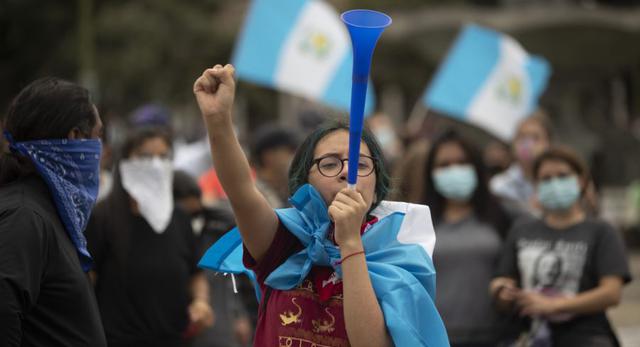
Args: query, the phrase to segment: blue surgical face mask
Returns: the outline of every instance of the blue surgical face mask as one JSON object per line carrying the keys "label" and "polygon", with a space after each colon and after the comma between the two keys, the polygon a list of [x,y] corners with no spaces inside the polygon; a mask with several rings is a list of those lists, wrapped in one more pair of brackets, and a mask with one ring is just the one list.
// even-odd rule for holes
{"label": "blue surgical face mask", "polygon": [[454,165],[443,168],[437,169],[434,171],[433,178],[436,191],[443,195],[447,199],[458,201],[468,201],[471,197],[477,186],[477,175],[472,165],[466,164],[464,165]]}
{"label": "blue surgical face mask", "polygon": [[99,169],[101,150],[101,141],[96,139],[80,140],[56,139],[15,142],[10,134],[5,130],[5,135],[13,152],[30,158],[39,174],[46,183],[53,198],[59,216],[78,253],[81,265],[85,271],[90,270],[92,263],[91,257],[86,247],[86,240],[83,233],[97,198],[99,183]]}
{"label": "blue surgical face mask", "polygon": [[574,175],[571,176],[554,178],[540,182],[537,187],[537,191],[538,199],[544,208],[545,209],[551,211],[560,211],[569,209],[577,201],[580,196],[580,188],[578,178]]}

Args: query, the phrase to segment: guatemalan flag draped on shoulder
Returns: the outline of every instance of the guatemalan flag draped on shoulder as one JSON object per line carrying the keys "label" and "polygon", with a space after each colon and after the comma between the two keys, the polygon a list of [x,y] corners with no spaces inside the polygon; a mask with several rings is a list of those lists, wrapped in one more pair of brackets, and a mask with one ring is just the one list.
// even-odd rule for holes
{"label": "guatemalan flag draped on shoulder", "polygon": [[[417,346],[440,347],[449,346],[446,330],[435,306],[435,271],[432,261],[435,237],[428,206],[396,202],[383,201],[371,214],[379,219],[362,236],[368,269],[374,291],[384,315],[386,326],[396,346]],[[265,284],[275,289],[284,290],[292,289],[305,279],[314,265],[331,266],[341,276],[341,267],[337,263],[340,258],[340,251],[327,237],[330,221],[325,202],[313,186],[308,184],[301,187],[290,199],[293,208],[275,210],[279,219],[286,229],[297,237],[305,248],[289,258],[267,277]],[[242,265],[242,244],[237,228],[229,232],[208,250],[200,261],[199,266],[223,273],[246,273],[255,281],[253,273]]]}
{"label": "guatemalan flag draped on shoulder", "polygon": [[550,73],[549,63],[542,58],[529,55],[513,38],[498,32],[475,25],[468,25],[462,30],[424,95],[423,102],[428,107],[460,120],[482,127],[503,140],[510,140],[518,123],[536,109],[540,94],[545,90]]}
{"label": "guatemalan flag draped on shoulder", "polygon": [[[253,0],[235,49],[232,61],[239,79],[244,80],[315,100],[345,111],[349,111],[352,73],[352,50],[349,35],[337,12],[329,4],[319,0]],[[370,113],[374,105],[373,87],[369,86],[365,114]]]}

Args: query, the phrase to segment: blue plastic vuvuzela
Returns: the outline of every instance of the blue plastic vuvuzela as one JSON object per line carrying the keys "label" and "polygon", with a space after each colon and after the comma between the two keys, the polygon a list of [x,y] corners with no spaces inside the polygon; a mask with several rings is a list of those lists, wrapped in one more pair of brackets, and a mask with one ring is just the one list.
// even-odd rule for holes
{"label": "blue plastic vuvuzela", "polygon": [[384,29],[391,24],[392,20],[389,16],[383,13],[371,10],[351,10],[341,14],[341,19],[346,25],[351,37],[353,49],[353,58],[352,89],[350,113],[350,129],[348,167],[348,186],[354,189],[357,181],[357,173],[365,103],[370,68],[373,52],[377,42]]}

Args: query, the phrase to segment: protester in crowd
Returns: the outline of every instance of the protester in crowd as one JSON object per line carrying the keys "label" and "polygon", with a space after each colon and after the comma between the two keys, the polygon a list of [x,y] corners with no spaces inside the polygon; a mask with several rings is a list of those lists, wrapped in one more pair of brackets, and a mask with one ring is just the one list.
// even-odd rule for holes
{"label": "protester in crowd", "polygon": [[253,167],[256,175],[256,186],[268,201],[272,208],[281,208],[287,206],[288,190],[288,170],[292,159],[299,143],[298,139],[295,133],[282,127],[271,125],[265,125],[258,129],[252,138],[250,149]]}
{"label": "protester in crowd", "polygon": [[[193,232],[199,238],[208,231],[215,231],[223,234],[227,231],[231,230],[235,225],[234,217],[230,208],[220,207],[209,207],[204,205],[202,201],[202,193],[196,179],[187,172],[180,170],[175,170],[173,174],[173,195],[176,205],[186,212],[190,218]],[[209,247],[198,244],[199,250],[205,250]],[[222,235],[217,234],[211,237],[217,238]]]}
{"label": "protester in crowd", "polygon": [[531,167],[536,183],[536,193],[543,210],[543,219],[531,219],[518,224],[510,231],[497,272],[498,277],[492,281],[490,289],[500,306],[516,310],[520,315],[532,318],[531,329],[521,337],[532,340],[552,342],[552,346],[618,346],[617,340],[605,314],[606,310],[620,303],[623,285],[630,280],[629,267],[621,237],[612,227],[603,221],[588,217],[580,201],[588,180],[588,172],[584,164],[572,150],[555,146],[539,156]]}
{"label": "protester in crowd", "polygon": [[206,279],[197,269],[197,241],[193,234],[188,216],[179,209],[174,208],[172,192],[173,173],[170,138],[161,131],[152,129],[140,129],[131,135],[124,143],[114,179],[114,185],[111,194],[97,205],[87,228],[88,246],[95,260],[95,290],[109,346],[184,346],[184,336],[193,335],[202,328],[213,323],[213,315],[209,302],[209,291]]}
{"label": "protester in crowd", "polygon": [[425,169],[424,198],[423,203],[429,206],[435,226],[437,241],[434,253],[434,262],[438,275],[438,292],[436,304],[445,324],[452,346],[495,346],[501,332],[498,315],[486,290],[493,276],[503,241],[511,220],[496,198],[489,192],[484,168],[479,153],[455,131],[448,130],[434,140],[427,159]]}
{"label": "protester in crowd", "polygon": [[97,110],[91,101],[87,90],[75,84],[54,78],[45,78],[34,81],[22,90],[12,102],[3,125],[10,152],[0,152],[0,346],[107,346],[92,288],[87,273],[93,261],[86,248],[83,232],[98,194],[98,178],[101,147],[99,138],[102,126]]}
{"label": "protester in crowd", "polygon": [[504,172],[493,177],[490,183],[490,188],[493,193],[509,202],[518,204],[523,208],[533,213],[539,213],[539,205],[535,200],[533,182],[533,164],[536,157],[545,151],[550,145],[553,139],[551,126],[547,116],[542,111],[538,111],[533,115],[523,120],[518,126],[515,137],[512,144],[512,150],[516,161]]}
{"label": "protester in crowd", "polygon": [[[173,142],[172,146],[174,154],[174,165],[175,169],[185,171],[197,178],[206,173],[211,167],[211,160],[208,141],[200,131],[196,131],[197,135],[195,137],[187,135],[190,131],[189,127],[184,125],[190,123],[185,121],[176,123],[172,120],[174,114],[172,110],[162,105],[154,103],[148,103],[140,106],[133,110],[128,119],[129,126],[134,129],[147,128],[152,128],[161,130],[167,132],[172,138]],[[174,127],[174,125],[182,125],[182,127]]]}
{"label": "protester in crowd", "polygon": [[[253,330],[248,314],[241,296],[234,293],[233,283],[228,277],[220,275],[216,276],[207,276],[210,292],[210,303],[216,315],[216,324],[203,330],[191,339],[190,347],[224,347],[247,346],[251,339]],[[174,175],[173,194],[176,204],[190,216],[192,222],[193,230],[199,241],[199,252],[201,256],[210,246],[235,225],[234,218],[230,211],[220,208],[205,207],[202,202],[200,189],[195,179],[187,173],[182,171],[175,171]],[[250,283],[244,283],[240,277],[237,284],[243,284],[248,290],[248,302],[252,303],[257,302]],[[254,311],[257,315],[257,303]]]}
{"label": "protester in crowd", "polygon": [[[274,211],[252,183],[249,166],[232,128],[232,107],[235,90],[233,66],[217,66],[206,70],[194,84],[194,92],[209,133],[214,163],[234,211],[244,246],[244,264],[254,270],[261,288],[261,302],[254,346],[268,346],[305,343],[332,346],[366,346],[415,345],[448,346],[445,330],[432,302],[432,290],[435,286],[429,252],[434,240],[427,208],[423,206],[384,202],[389,183],[380,148],[368,130],[363,132],[358,165],[357,189],[349,189],[346,184],[349,135],[347,124],[339,123],[321,127],[311,134],[299,148],[292,162],[289,183],[293,208]],[[398,242],[399,233],[410,238],[410,242]],[[431,240],[430,246],[420,238]]]}

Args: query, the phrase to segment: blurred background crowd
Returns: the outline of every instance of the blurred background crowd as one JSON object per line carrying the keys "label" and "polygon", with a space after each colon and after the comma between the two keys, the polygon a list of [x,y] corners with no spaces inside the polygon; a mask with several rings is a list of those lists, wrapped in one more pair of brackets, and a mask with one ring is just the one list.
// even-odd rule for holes
{"label": "blurred background crowd", "polygon": [[[554,144],[570,146],[587,163],[589,182],[582,199],[584,210],[611,223],[625,241],[633,274],[639,275],[640,265],[640,69],[640,2],[632,0],[460,0],[442,1],[418,0],[327,0],[338,12],[353,8],[371,8],[386,12],[394,19],[377,46],[371,74],[376,106],[365,121],[380,143],[392,175],[393,200],[429,204],[436,218],[456,213],[434,198],[438,183],[432,171],[455,160],[457,151],[480,172],[478,185],[498,197],[509,221],[492,218],[494,228],[503,235],[520,213],[539,217],[541,209],[535,194],[534,159]],[[136,154],[148,139],[160,139],[161,145],[149,149],[172,160],[173,177],[172,190],[176,206],[185,211],[195,239],[196,258],[235,223],[211,162],[208,141],[193,98],[192,83],[205,67],[230,62],[252,2],[209,0],[177,1],[168,0],[114,1],[91,0],[65,1],[1,0],[0,9],[0,108],[3,112],[18,91],[35,78],[51,75],[73,80],[90,89],[105,126],[100,197],[104,204],[118,192],[117,162]],[[529,52],[545,58],[553,71],[538,104],[508,139],[418,102],[464,24],[475,23],[510,35]],[[236,129],[251,160],[256,182],[274,208],[288,206],[287,176],[289,164],[300,141],[326,119],[347,112],[335,105],[240,78],[234,116]],[[207,274],[216,322],[209,332],[197,334],[193,346],[248,345],[258,311],[250,286],[244,282],[237,283],[242,295],[235,295],[232,281],[222,275]],[[640,346],[640,288],[633,282],[624,289],[623,305],[612,312],[612,323],[624,346]],[[152,131],[127,147],[128,134],[133,130]],[[471,204],[494,203],[489,199],[479,198]],[[457,149],[445,146],[460,143]]]}

